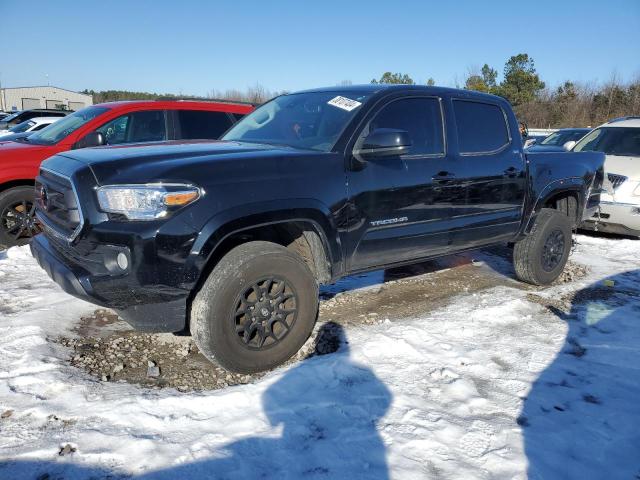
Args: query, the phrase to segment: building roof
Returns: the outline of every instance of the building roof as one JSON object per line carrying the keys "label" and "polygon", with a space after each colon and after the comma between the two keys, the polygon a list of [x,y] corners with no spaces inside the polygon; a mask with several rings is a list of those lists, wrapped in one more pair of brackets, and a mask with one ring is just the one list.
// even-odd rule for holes
{"label": "building roof", "polygon": [[88,96],[90,97],[93,95],[89,94],[75,91],[52,85],[37,85],[35,86],[31,86],[9,87],[2,87],[1,90],[9,90],[28,89],[49,88],[57,90],[65,91],[71,93]]}

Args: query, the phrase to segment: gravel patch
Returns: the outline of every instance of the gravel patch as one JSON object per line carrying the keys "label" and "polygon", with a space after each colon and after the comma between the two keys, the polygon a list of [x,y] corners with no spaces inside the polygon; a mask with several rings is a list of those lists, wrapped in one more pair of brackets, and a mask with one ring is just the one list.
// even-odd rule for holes
{"label": "gravel patch", "polygon": [[[212,390],[251,382],[265,374],[244,375],[232,373],[211,362],[199,352],[191,337],[177,336],[170,334],[153,334],[130,331],[112,333],[103,337],[96,336],[62,337],[56,340],[61,344],[71,349],[70,364],[83,370],[103,382],[112,382],[123,381],[154,389],[167,388],[174,388],[181,392]],[[295,356],[287,364],[294,363],[316,355],[322,355],[334,352],[339,348],[341,341],[339,328],[332,322],[318,323],[312,336]],[[85,324],[93,322],[101,323],[105,316],[117,316],[112,312],[98,309],[93,316],[82,318]]]}

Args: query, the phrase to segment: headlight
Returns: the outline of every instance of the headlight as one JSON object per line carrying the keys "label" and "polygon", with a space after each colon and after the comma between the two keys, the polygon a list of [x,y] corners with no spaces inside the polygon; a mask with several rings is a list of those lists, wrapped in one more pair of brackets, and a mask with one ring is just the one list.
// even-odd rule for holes
{"label": "headlight", "polygon": [[200,189],[191,185],[171,184],[148,184],[146,185],[117,185],[101,187],[97,189],[98,202],[102,211],[109,213],[122,214],[130,220],[151,220],[164,217],[170,213],[197,200],[200,196]]}
{"label": "headlight", "polygon": [[638,184],[634,190],[633,193],[634,196],[640,196],[640,183],[638,183]]}

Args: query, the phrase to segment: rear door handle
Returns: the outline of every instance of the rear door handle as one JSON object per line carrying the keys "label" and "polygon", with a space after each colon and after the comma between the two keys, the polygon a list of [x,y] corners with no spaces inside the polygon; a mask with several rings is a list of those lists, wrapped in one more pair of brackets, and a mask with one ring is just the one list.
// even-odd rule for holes
{"label": "rear door handle", "polygon": [[518,173],[518,169],[517,168],[512,166],[503,171],[503,176],[510,178],[514,178],[516,177]]}

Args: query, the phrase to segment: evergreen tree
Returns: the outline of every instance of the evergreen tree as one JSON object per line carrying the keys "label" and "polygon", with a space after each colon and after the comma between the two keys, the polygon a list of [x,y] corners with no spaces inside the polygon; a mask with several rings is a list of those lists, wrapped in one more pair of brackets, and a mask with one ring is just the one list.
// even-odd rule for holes
{"label": "evergreen tree", "polygon": [[479,91],[487,93],[496,93],[496,85],[497,71],[493,69],[487,64],[485,63],[480,71],[476,73],[470,73],[465,82],[465,89]]}
{"label": "evergreen tree", "polygon": [[496,92],[510,101],[512,105],[517,106],[534,100],[537,96],[539,92],[545,88],[545,83],[541,81],[535,69],[534,61],[526,53],[513,56],[506,62],[504,70],[504,78]]}
{"label": "evergreen tree", "polygon": [[372,79],[371,84],[403,84],[414,85],[415,83],[412,78],[408,75],[399,73],[385,72],[379,80]]}
{"label": "evergreen tree", "polygon": [[466,79],[464,88],[468,90],[473,90],[483,92],[489,92],[489,88],[481,75],[472,74]]}
{"label": "evergreen tree", "polygon": [[489,92],[495,91],[497,85],[496,81],[498,73],[495,69],[492,69],[489,65],[485,63],[482,68],[481,71],[482,78],[484,83],[487,87]]}

